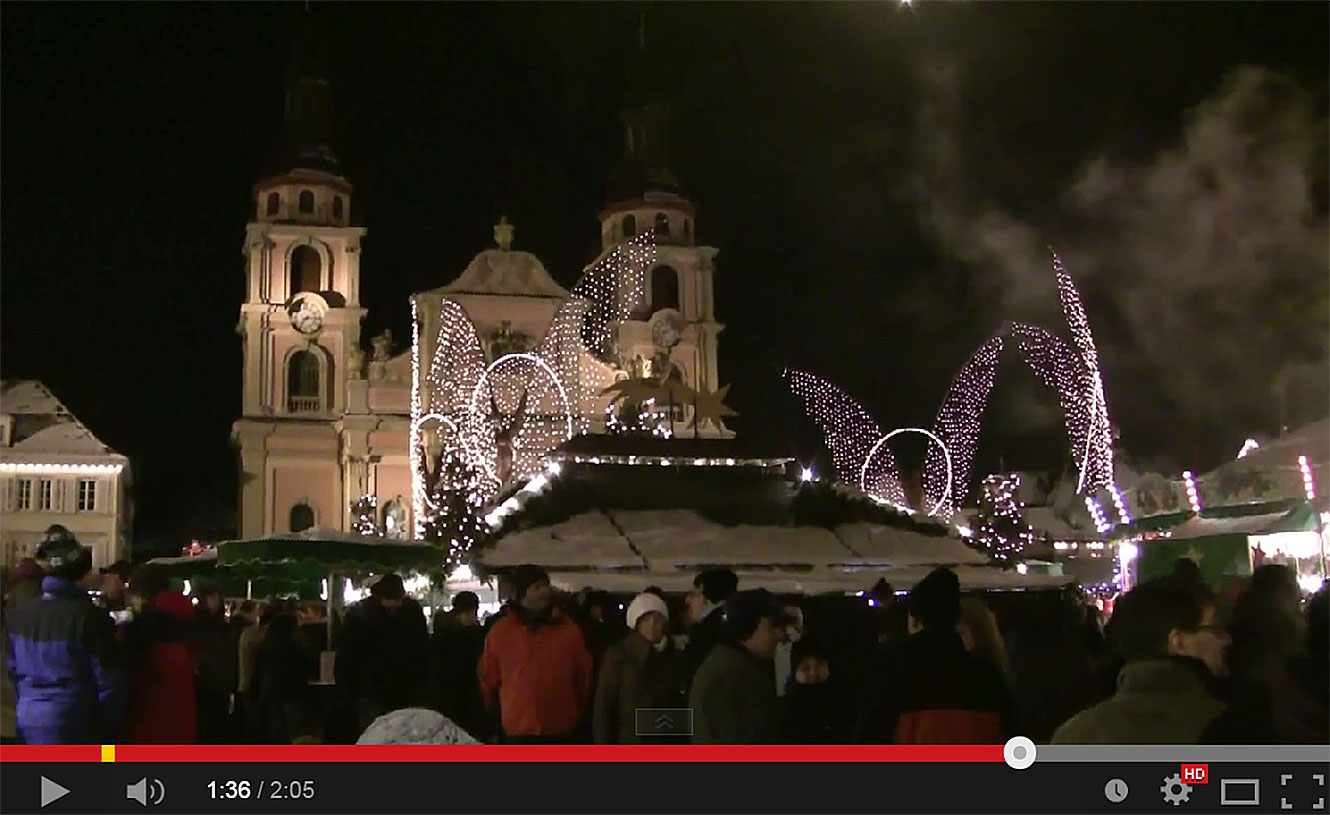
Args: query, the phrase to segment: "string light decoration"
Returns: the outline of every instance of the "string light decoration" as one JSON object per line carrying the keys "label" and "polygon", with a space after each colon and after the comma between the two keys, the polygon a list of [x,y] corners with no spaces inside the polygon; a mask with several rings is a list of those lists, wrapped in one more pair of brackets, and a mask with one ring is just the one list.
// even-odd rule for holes
{"label": "string light decoration", "polygon": [[[935,421],[934,432],[942,439],[952,457],[951,494],[958,502],[969,492],[970,468],[974,459],[984,411],[994,382],[998,360],[1004,346],[1002,334],[998,334],[986,341],[969,359],[954,379]],[[923,482],[924,491],[931,499],[947,493],[947,475],[944,458],[940,451],[930,447],[926,455]]]}
{"label": "string light decoration", "polygon": [[[935,421],[935,430],[951,453],[954,466],[950,484],[952,496],[966,496],[983,415],[993,385],[997,364],[1007,338],[1014,340],[1025,362],[1042,382],[1057,391],[1074,457],[1078,462],[1078,494],[1090,494],[1113,483],[1112,435],[1096,350],[1079,292],[1055,252],[1052,257],[1059,298],[1072,341],[1071,347],[1046,329],[1022,323],[1008,323],[973,354],[953,381]],[[925,466],[924,483],[926,495],[935,499],[945,493],[944,461],[940,452],[930,448]]]}
{"label": "string light decoration", "polygon": [[1089,399],[1091,412],[1077,490],[1086,492],[1113,484],[1112,434],[1097,353],[1089,323],[1079,292],[1058,255],[1050,250],[1060,301],[1073,343],[1079,354],[1082,364],[1081,377],[1083,398]]}
{"label": "string light decoration", "polygon": [[669,439],[674,436],[672,424],[666,411],[657,407],[655,399],[650,399],[638,405],[624,403],[620,409],[616,410],[613,404],[606,406],[604,412],[604,425],[606,433],[612,435],[638,435]]}
{"label": "string light decoration", "polygon": [[376,536],[380,534],[378,521],[377,496],[367,494],[362,496],[351,503],[350,508],[352,519],[352,529],[355,533],[368,536]]}
{"label": "string light decoration", "polygon": [[1127,509],[1126,503],[1116,483],[1110,483],[1109,488],[1110,495],[1118,514],[1120,522],[1124,524],[1130,524],[1132,519]]}
{"label": "string light decoration", "polygon": [[1086,496],[1084,498],[1087,509],[1095,523],[1096,529],[1100,534],[1104,534],[1111,530],[1112,525],[1107,519],[1099,502],[1091,496]]}
{"label": "string light decoration", "polygon": [[[456,449],[481,475],[480,493],[488,503],[510,483],[525,481],[539,472],[549,451],[571,437],[590,430],[590,418],[600,412],[594,399],[616,375],[606,360],[613,359],[616,329],[643,302],[646,271],[656,258],[653,234],[645,233],[618,247],[585,271],[568,300],[561,304],[544,336],[530,353],[507,354],[487,366],[478,330],[461,304],[445,297],[434,302],[411,300],[413,322],[411,436],[413,483],[418,536],[424,536],[423,520],[428,513],[422,463],[429,450]],[[437,320],[432,347],[421,348],[422,333]]]}
{"label": "string light decoration", "polygon": [[859,484],[867,494],[897,505],[906,504],[905,492],[900,482],[896,461],[890,449],[886,449],[870,463],[869,452],[884,432],[863,406],[839,388],[816,375],[800,370],[786,369],[785,374],[793,393],[803,400],[806,412],[818,426],[831,453],[837,477],[846,484]]}
{"label": "string light decoration", "polygon": [[1202,505],[1200,501],[1199,494],[1193,472],[1189,470],[1182,473],[1186,492],[1191,511],[1199,515],[1202,510]]}
{"label": "string light decoration", "polygon": [[995,474],[986,477],[982,483],[981,501],[976,515],[974,540],[997,562],[1007,562],[1035,542],[1035,532],[1025,518],[1024,507],[1018,495],[1020,479],[1018,474]]}
{"label": "string light decoration", "polygon": [[[485,490],[485,477],[463,449],[450,448],[431,458],[425,450],[418,451],[417,460],[421,462],[418,475],[424,487],[424,512],[421,520],[422,538],[443,548],[443,571],[446,575],[465,562],[474,548],[488,533],[488,525],[484,522]],[[425,465],[432,460],[432,466]]]}
{"label": "string light decoration", "polygon": [[1309,502],[1314,502],[1316,497],[1314,475],[1309,461],[1306,455],[1300,455],[1298,458],[1298,463],[1302,478],[1304,490],[1306,497]]}

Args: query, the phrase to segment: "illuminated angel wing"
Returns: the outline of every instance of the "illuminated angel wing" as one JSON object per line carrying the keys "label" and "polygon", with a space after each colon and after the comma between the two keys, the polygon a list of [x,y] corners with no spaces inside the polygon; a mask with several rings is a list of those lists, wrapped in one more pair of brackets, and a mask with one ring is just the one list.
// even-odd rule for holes
{"label": "illuminated angel wing", "polygon": [[899,472],[892,452],[884,445],[875,452],[869,462],[869,454],[885,433],[864,407],[838,387],[810,373],[797,370],[787,370],[786,375],[793,393],[802,399],[807,413],[819,427],[831,452],[838,477],[841,481],[863,489],[867,493],[896,504],[905,505],[905,495],[900,483]]}

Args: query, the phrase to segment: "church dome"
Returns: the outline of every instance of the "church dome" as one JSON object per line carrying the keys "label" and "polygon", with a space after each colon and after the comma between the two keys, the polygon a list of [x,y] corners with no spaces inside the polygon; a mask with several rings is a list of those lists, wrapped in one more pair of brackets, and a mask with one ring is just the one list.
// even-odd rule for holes
{"label": "church dome", "polygon": [[529,252],[511,249],[513,228],[505,217],[495,228],[495,237],[499,247],[484,250],[475,256],[460,276],[439,291],[445,294],[468,294],[501,295],[567,299],[571,294],[555,281],[538,258]]}

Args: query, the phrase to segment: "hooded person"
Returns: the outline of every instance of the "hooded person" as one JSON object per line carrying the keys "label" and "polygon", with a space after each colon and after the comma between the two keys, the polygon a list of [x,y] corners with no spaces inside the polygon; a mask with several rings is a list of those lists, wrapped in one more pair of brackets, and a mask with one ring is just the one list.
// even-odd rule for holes
{"label": "hooded person", "polygon": [[495,623],[488,633],[477,671],[482,698],[488,711],[499,715],[501,738],[508,743],[568,743],[576,739],[588,710],[594,677],[593,661],[580,628],[555,606],[548,574],[538,565],[523,565],[511,570],[506,581],[511,588],[510,612]]}
{"label": "hooded person", "polygon": [[791,646],[792,671],[787,682],[782,700],[784,737],[790,744],[848,744],[853,734],[854,713],[846,682],[832,670],[830,652],[819,639],[801,638]]}
{"label": "hooded person", "polygon": [[901,647],[899,658],[889,669],[882,700],[873,712],[863,739],[878,743],[924,744],[1002,744],[1014,731],[1015,705],[1000,670],[986,658],[968,652],[957,628],[961,620],[960,580],[952,570],[942,566],[931,572],[912,589],[907,602],[909,635]]}
{"label": "hooded person", "polygon": [[180,744],[195,743],[197,739],[197,712],[194,661],[191,657],[188,639],[196,611],[189,599],[179,592],[164,590],[158,592],[125,629],[130,661],[130,696],[124,731],[125,742],[133,744]]}
{"label": "hooded person", "polygon": [[416,706],[425,699],[425,684],[428,674],[429,634],[424,612],[419,603],[407,596],[401,576],[387,573],[372,585],[369,597],[356,604],[347,612],[337,649],[335,664],[335,681],[354,703],[361,732],[378,716],[396,709]]}
{"label": "hooded person", "polygon": [[669,610],[665,600],[656,594],[645,592],[636,596],[628,606],[626,617],[630,632],[607,651],[602,662],[596,687],[593,717],[594,742],[604,744],[666,743],[686,741],[682,732],[668,732],[653,715],[641,716],[638,711],[678,710],[686,706],[681,680],[682,656],[668,635]]}
{"label": "hooded person", "polygon": [[79,583],[93,568],[91,551],[81,545],[67,528],[55,524],[48,529],[36,553],[38,562],[44,572],[39,596],[17,603],[8,614],[5,639],[7,666],[17,695],[16,714],[18,736],[27,744],[84,744],[109,743],[121,722],[127,697],[127,675],[123,650],[116,638],[114,624],[106,611],[97,607]]}
{"label": "hooded person", "polygon": [[788,621],[784,610],[765,588],[734,593],[726,602],[721,613],[719,631],[720,639],[697,670],[689,694],[689,708],[693,710],[695,744],[766,744],[780,741],[781,712],[773,678],[775,653]]}

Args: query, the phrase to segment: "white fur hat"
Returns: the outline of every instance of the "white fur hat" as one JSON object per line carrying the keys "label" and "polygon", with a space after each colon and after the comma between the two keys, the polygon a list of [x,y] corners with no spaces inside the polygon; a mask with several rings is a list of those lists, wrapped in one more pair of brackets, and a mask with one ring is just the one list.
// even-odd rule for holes
{"label": "white fur hat", "polygon": [[626,621],[630,629],[635,630],[638,620],[645,614],[653,611],[662,614],[668,621],[669,611],[666,602],[656,594],[647,592],[637,595],[630,604],[626,613]]}

